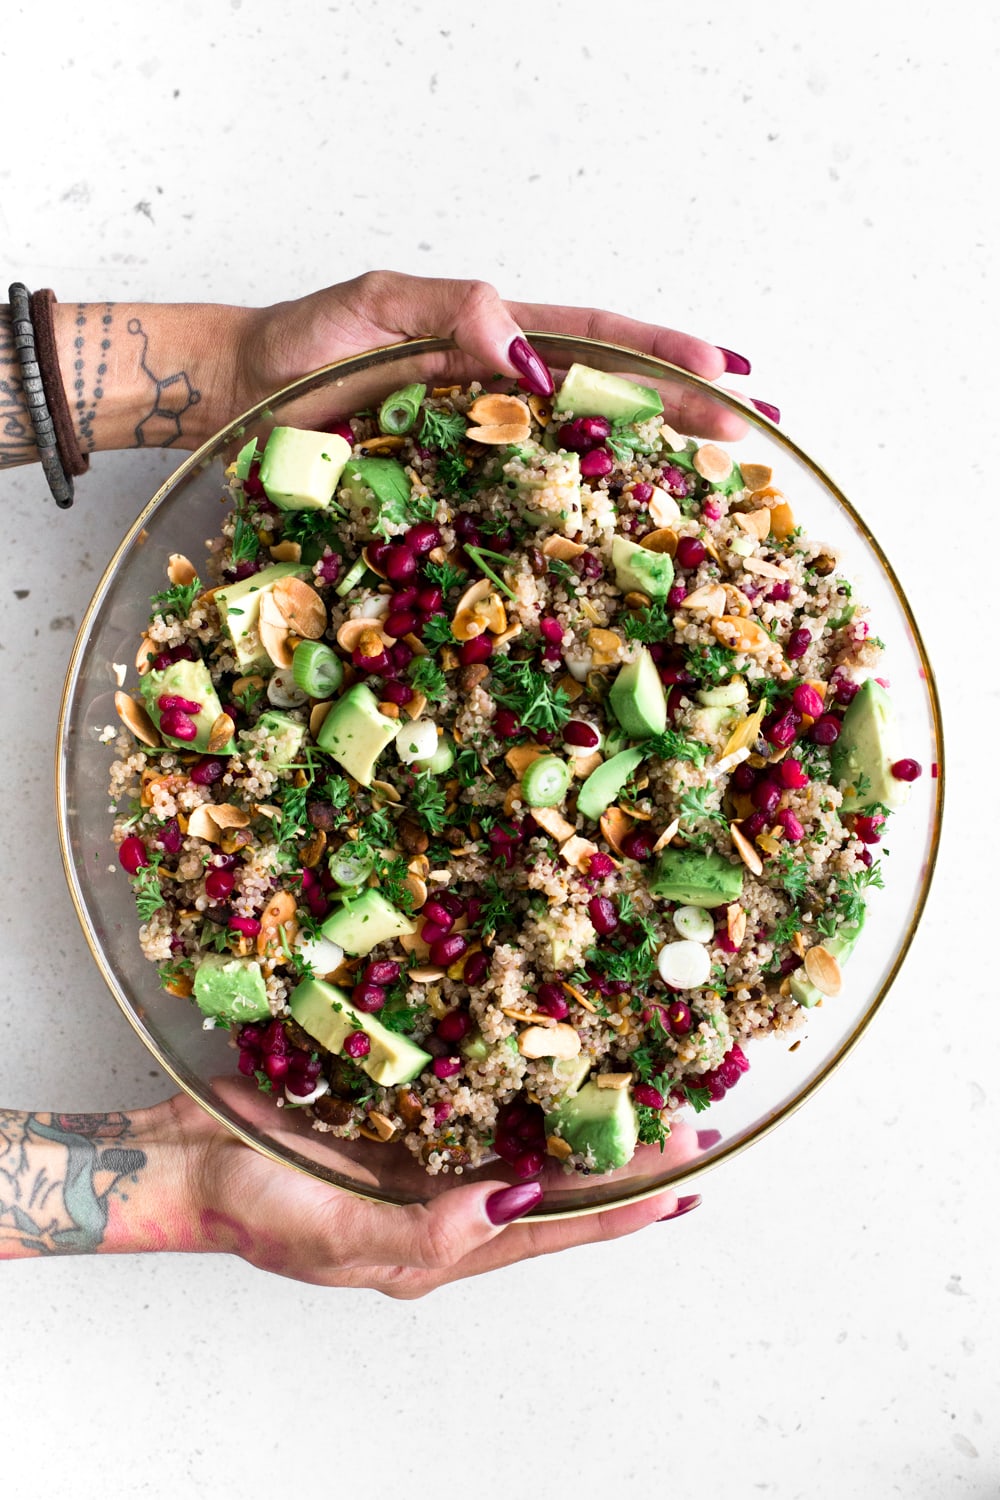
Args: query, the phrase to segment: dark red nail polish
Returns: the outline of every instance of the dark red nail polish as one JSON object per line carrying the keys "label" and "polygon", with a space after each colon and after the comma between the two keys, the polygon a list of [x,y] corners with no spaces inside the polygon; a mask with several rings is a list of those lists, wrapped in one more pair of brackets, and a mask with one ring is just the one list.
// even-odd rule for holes
{"label": "dark red nail polish", "polygon": [[700,1150],[709,1150],[723,1139],[721,1132],[715,1129],[708,1129],[697,1131],[697,1142]]}
{"label": "dark red nail polish", "polygon": [[486,1213],[491,1223],[496,1226],[505,1225],[520,1217],[538,1205],[543,1195],[542,1185],[537,1182],[526,1182],[496,1191],[486,1199]]}
{"label": "dark red nail polish", "polygon": [[723,346],[717,346],[725,357],[725,368],[727,373],[745,375],[751,373],[751,362],[743,356]]}
{"label": "dark red nail polish", "polygon": [[755,398],[751,398],[751,404],[770,420],[775,423],[779,423],[781,415],[780,409],[768,402]]}
{"label": "dark red nail polish", "polygon": [[532,393],[545,397],[552,395],[554,391],[554,382],[550,371],[541,358],[522,337],[515,337],[508,348],[508,356],[511,362],[521,374]]}
{"label": "dark red nail polish", "polygon": [[656,1222],[666,1222],[677,1218],[695,1209],[702,1201],[700,1193],[678,1198],[676,1209],[670,1214],[664,1216]]}

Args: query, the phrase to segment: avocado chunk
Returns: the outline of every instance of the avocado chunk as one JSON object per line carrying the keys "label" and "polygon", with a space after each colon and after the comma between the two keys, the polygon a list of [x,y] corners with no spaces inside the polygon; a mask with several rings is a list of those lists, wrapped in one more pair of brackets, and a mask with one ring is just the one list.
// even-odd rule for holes
{"label": "avocado chunk", "polygon": [[276,710],[269,710],[260,715],[257,727],[265,730],[274,741],[274,750],[269,759],[269,765],[285,768],[294,763],[300,754],[306,731],[304,725],[286,714]]}
{"label": "avocado chunk", "polygon": [[666,726],[667,709],[665,692],[655,663],[648,649],[643,645],[634,660],[621,668],[610,691],[608,700],[612,710],[622,727],[631,738],[638,739],[662,733]]}
{"label": "avocado chunk", "polygon": [[[351,460],[345,468],[341,489],[340,498],[348,510],[359,519],[385,519],[397,524],[406,523],[410,518],[411,483],[404,467],[397,459],[372,457]],[[370,518],[364,514],[372,510],[373,497],[377,515]]]}
{"label": "avocado chunk", "polygon": [[[854,924],[844,924],[832,938],[822,940],[822,946],[842,965],[849,958],[855,947],[864,925],[865,914],[863,909],[859,920]],[[793,972],[790,978],[790,990],[792,997],[805,1007],[812,1007],[822,1000],[822,994],[809,980],[803,967]]]}
{"label": "avocado chunk", "polygon": [[717,852],[667,847],[662,853],[649,887],[651,894],[677,903],[711,909],[739,901],[743,887],[743,866],[731,863]]}
{"label": "avocado chunk", "polygon": [[581,490],[580,458],[576,452],[555,451],[547,452],[538,444],[520,444],[516,456],[504,464],[503,471],[507,484],[514,486],[518,504],[525,519],[534,525],[549,527],[565,535],[574,535],[583,525]]}
{"label": "avocado chunk", "polygon": [[[160,671],[149,671],[140,680],[140,688],[149,714],[160,731],[165,742],[181,749],[206,752],[214,724],[223,711],[206,665],[200,661],[178,660]],[[159,700],[163,697],[173,697],[200,704],[200,711],[188,714],[197,727],[197,738],[185,740],[162,733]],[[212,753],[226,755],[234,753],[236,747],[235,740],[231,739],[222,749]]]}
{"label": "avocado chunk", "polygon": [[857,811],[873,803],[880,803],[891,810],[905,804],[910,786],[892,775],[891,767],[900,757],[897,722],[891,700],[883,687],[873,679],[868,679],[861,687],[845,712],[840,735],[831,752],[832,779],[845,789],[841,812]]}
{"label": "avocado chunk", "polygon": [[586,818],[597,821],[616,798],[644,757],[642,748],[624,749],[603,762],[582,782],[577,799],[577,810]]}
{"label": "avocado chunk", "polygon": [[589,1154],[596,1172],[603,1173],[623,1167],[633,1156],[638,1140],[638,1118],[629,1089],[600,1089],[595,1080],[584,1084],[577,1093],[562,1098],[556,1109],[545,1115],[545,1132],[559,1134],[576,1153]]}
{"label": "avocado chunk", "polygon": [[369,887],[355,900],[347,901],[327,918],[321,929],[322,935],[343,948],[345,952],[354,956],[364,956],[381,943],[416,931],[416,925],[375,889]]}
{"label": "avocado chunk", "polygon": [[659,415],[663,410],[662,399],[654,389],[574,362],[568,371],[553,404],[554,412],[569,411],[576,417],[593,415],[606,417],[610,421],[637,422]]}
{"label": "avocado chunk", "polygon": [[612,541],[612,558],[617,586],[625,593],[635,591],[641,592],[654,600],[666,600],[675,578],[673,561],[669,554],[656,552],[617,534]]}
{"label": "avocado chunk", "polygon": [[257,438],[252,438],[241,448],[235,461],[234,472],[236,478],[242,480],[247,478],[257,453]]}
{"label": "avocado chunk", "polygon": [[217,590],[214,597],[223,624],[231,640],[238,663],[245,672],[257,667],[263,667],[270,671],[271,663],[257,635],[261,597],[281,578],[292,576],[308,578],[312,569],[293,563],[279,563],[268,566],[250,577]]}
{"label": "avocado chunk", "polygon": [[291,993],[289,1005],[294,1020],[325,1049],[337,1055],[342,1054],[345,1038],[355,1031],[364,1031],[370,1039],[371,1049],[357,1064],[377,1083],[386,1086],[405,1084],[417,1077],[431,1061],[430,1055],[406,1037],[389,1030],[374,1015],[355,1011],[346,992],[321,980],[305,978]]}
{"label": "avocado chunk", "polygon": [[592,1060],[586,1053],[582,1052],[575,1057],[564,1059],[557,1059],[552,1062],[551,1069],[559,1084],[559,1095],[561,1100],[566,1100],[575,1096],[583,1085],[592,1066]]}
{"label": "avocado chunk", "polygon": [[271,432],[262,454],[259,478],[270,501],[284,510],[327,509],[352,451],[350,445],[341,435],[279,426]]}
{"label": "avocado chunk", "polygon": [[351,687],[334,705],[322,723],[317,738],[318,747],[335,758],[348,773],[363,786],[370,786],[377,758],[401,729],[401,721],[391,719],[381,713],[375,696],[365,684],[359,683]]}
{"label": "avocado chunk", "polygon": [[196,1002],[205,1016],[224,1020],[229,1023],[244,1023],[271,1017],[264,979],[257,961],[222,953],[206,955],[199,963],[195,973],[193,991]]}

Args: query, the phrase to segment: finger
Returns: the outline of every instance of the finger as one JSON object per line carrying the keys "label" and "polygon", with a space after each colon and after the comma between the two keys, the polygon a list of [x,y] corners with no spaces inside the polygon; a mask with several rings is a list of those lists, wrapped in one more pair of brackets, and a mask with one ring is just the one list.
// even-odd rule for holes
{"label": "finger", "polygon": [[710,380],[716,380],[727,371],[726,353],[713,344],[682,332],[597,309],[514,302],[508,305],[512,314],[525,328],[597,339],[620,344],[680,366]]}

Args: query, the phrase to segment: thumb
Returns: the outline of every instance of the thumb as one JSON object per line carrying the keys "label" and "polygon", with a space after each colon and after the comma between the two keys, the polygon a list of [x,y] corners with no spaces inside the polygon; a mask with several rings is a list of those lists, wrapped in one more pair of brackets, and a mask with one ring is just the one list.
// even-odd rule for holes
{"label": "thumb", "polygon": [[367,1264],[398,1265],[427,1270],[445,1271],[501,1233],[505,1226],[536,1208],[543,1198],[542,1185],[536,1181],[507,1185],[497,1180],[448,1189],[430,1204],[377,1211],[371,1226],[371,1234],[362,1256]]}

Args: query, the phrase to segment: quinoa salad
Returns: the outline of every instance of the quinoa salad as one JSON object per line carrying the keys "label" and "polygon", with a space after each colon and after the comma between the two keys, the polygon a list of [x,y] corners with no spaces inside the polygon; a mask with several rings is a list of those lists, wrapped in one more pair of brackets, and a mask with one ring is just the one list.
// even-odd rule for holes
{"label": "quinoa salad", "polygon": [[430,1173],[471,1171],[498,1158],[521,1178],[560,1162],[568,1172],[620,1170],[640,1145],[664,1144],[678,1110],[711,1108],[749,1069],[754,1038],[795,1031],[813,1005],[837,1005],[864,922],[868,887],[882,882],[877,850],[885,822],[922,769],[903,754],[879,665],[882,648],[833,548],[810,536],[772,470],[670,428],[655,390],[575,364],[553,398],[526,396],[507,379],[430,390],[413,384],[322,433],[277,426],[262,449],[251,440],[227,472],[230,508],[202,563],[173,553],[137,650],[134,681],[117,692],[110,789],[118,859],[135,892],[140,947],[193,1023],[228,1031],[236,1065],[282,1108],[306,1111],[316,1131],[405,1147]]}

